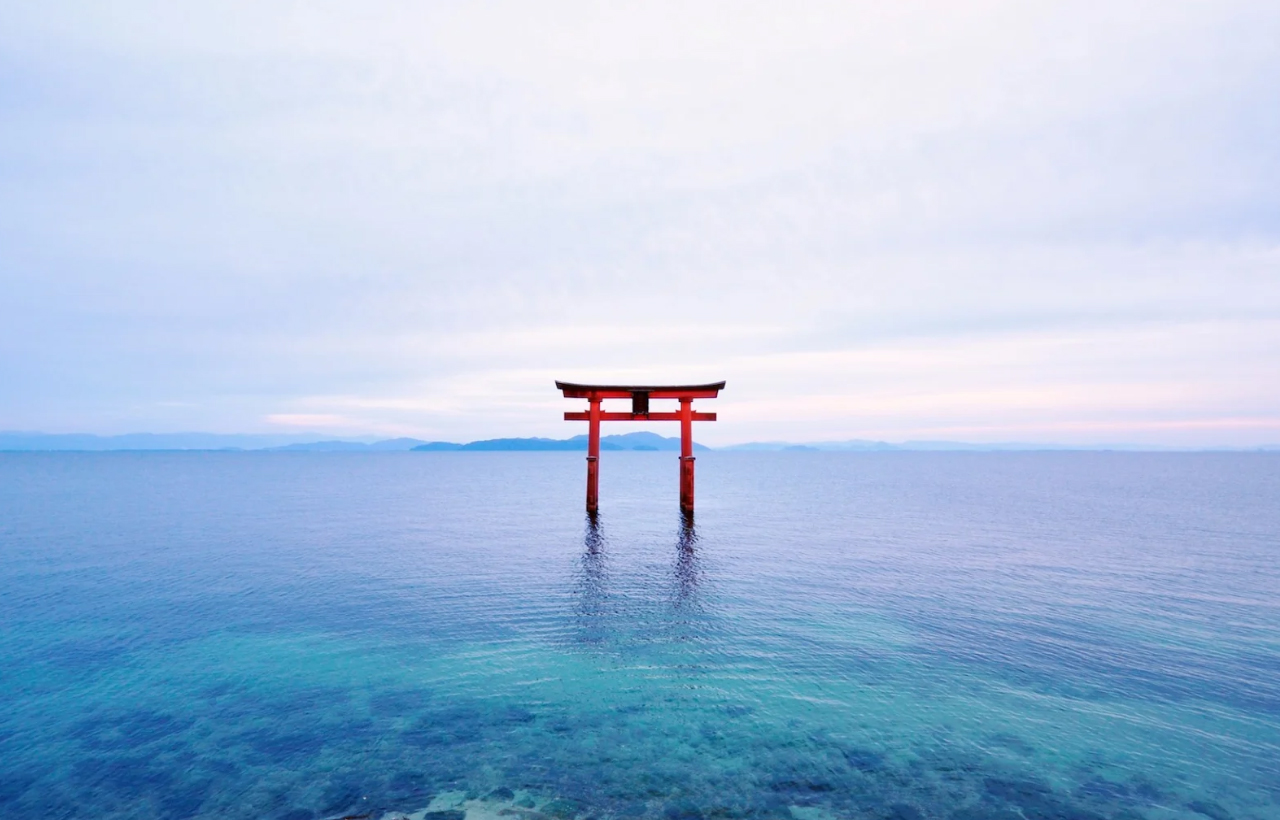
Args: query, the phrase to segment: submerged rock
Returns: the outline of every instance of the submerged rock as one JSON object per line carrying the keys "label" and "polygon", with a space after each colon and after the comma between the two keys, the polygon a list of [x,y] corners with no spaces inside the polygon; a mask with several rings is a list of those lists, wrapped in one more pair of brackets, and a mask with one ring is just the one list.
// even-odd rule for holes
{"label": "submerged rock", "polygon": [[954,812],[949,816],[949,820],[1023,820],[1023,816],[1011,810],[998,808],[987,805],[979,805],[962,808]]}
{"label": "submerged rock", "polygon": [[987,793],[993,796],[1013,802],[1019,802],[1029,799],[1040,799],[1052,793],[1048,786],[1035,781],[1025,780],[1013,780],[1001,778],[987,777],[984,781],[984,787]]}
{"label": "submerged rock", "polygon": [[1197,800],[1186,803],[1186,806],[1193,811],[1211,818],[1211,820],[1231,820],[1231,815],[1226,809],[1216,802],[1207,800]]}
{"label": "submerged rock", "polygon": [[1075,790],[1075,794],[1079,797],[1096,800],[1120,800],[1128,797],[1130,793],[1128,786],[1101,778],[1094,778],[1082,784]]}
{"label": "submerged rock", "polygon": [[689,799],[685,798],[667,802],[663,808],[663,815],[669,820],[702,820],[703,813],[696,803]]}
{"label": "submerged rock", "polygon": [[865,773],[869,773],[879,771],[884,768],[884,759],[882,755],[874,751],[860,748],[851,748],[844,750],[845,760],[850,766]]}
{"label": "submerged rock", "polygon": [[984,779],[984,787],[988,794],[1016,806],[1026,820],[1105,820],[1101,814],[1074,805],[1053,792],[1047,785],[1034,781],[988,777]]}
{"label": "submerged rock", "polygon": [[545,814],[565,820],[575,817],[582,812],[582,807],[574,801],[562,798],[556,798],[543,805],[540,810]]}

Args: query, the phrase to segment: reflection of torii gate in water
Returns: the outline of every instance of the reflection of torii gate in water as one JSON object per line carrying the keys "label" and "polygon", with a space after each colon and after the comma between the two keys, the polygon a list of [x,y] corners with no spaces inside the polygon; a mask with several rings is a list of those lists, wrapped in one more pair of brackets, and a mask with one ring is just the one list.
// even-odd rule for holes
{"label": "reflection of torii gate in water", "polygon": [[[705,385],[663,386],[586,385],[555,381],[565,398],[587,398],[590,408],[585,412],[565,412],[565,421],[589,421],[586,508],[590,514],[598,510],[598,467],[601,421],[681,421],[680,504],[682,511],[691,512],[694,506],[694,467],[692,421],[716,421],[716,413],[692,411],[692,399],[715,398],[725,385],[724,381]],[[675,412],[649,412],[649,399],[675,399],[679,401],[679,410]],[[600,408],[603,399],[631,399],[631,412],[605,412]]]}

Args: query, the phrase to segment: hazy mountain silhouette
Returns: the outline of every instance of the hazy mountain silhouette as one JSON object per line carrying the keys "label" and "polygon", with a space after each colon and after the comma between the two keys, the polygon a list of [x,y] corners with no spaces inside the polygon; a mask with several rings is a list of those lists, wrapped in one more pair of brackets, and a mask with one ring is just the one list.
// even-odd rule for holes
{"label": "hazy mountain silhouette", "polygon": [[[75,451],[84,452],[125,451],[242,450],[282,452],[503,451],[586,451],[587,435],[578,435],[566,439],[536,438],[496,438],[465,443],[421,440],[407,437],[383,440],[317,439],[306,434],[217,434],[196,432],[164,434],[140,433],[109,436],[0,431],[0,451]],[[1050,450],[1103,451],[1280,451],[1280,444],[1237,447],[1187,447],[1129,444],[1068,445],[1030,442],[976,443],[945,441],[907,441],[898,443],[856,440],[802,443],[781,441],[752,442],[715,448],[724,451],[810,451],[851,452],[922,451],[1045,451]],[[680,451],[680,439],[645,431],[601,436],[601,450]],[[712,449],[695,442],[696,451]]]}
{"label": "hazy mountain silhouette", "polygon": [[[587,451],[588,435],[579,435],[567,439],[533,438],[504,438],[476,441],[465,444],[454,444],[446,442],[431,442],[412,447],[416,451]],[[601,451],[641,450],[654,451],[680,451],[680,439],[676,437],[664,437],[648,431],[639,431],[631,433],[601,436]],[[694,443],[695,450],[708,450],[707,446]]]}

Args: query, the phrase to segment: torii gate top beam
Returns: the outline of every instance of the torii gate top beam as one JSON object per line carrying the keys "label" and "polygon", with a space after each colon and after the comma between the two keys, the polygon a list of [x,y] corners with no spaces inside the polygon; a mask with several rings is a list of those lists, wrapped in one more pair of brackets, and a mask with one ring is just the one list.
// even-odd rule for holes
{"label": "torii gate top beam", "polygon": [[631,398],[637,394],[647,394],[650,399],[676,399],[715,398],[720,390],[724,389],[725,381],[699,385],[671,386],[636,385],[588,385],[564,382],[556,380],[556,387],[561,390],[566,398],[604,399],[609,398]]}

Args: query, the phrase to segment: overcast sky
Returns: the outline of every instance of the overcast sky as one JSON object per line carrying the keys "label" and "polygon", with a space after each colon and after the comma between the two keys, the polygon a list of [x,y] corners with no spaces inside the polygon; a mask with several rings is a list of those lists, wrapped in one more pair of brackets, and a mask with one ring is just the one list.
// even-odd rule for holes
{"label": "overcast sky", "polygon": [[181,3],[5,3],[0,9],[0,429],[60,432],[306,432],[447,439],[576,434],[552,379],[619,382],[729,381],[699,437],[709,443],[850,438],[1245,445],[1280,442],[1280,4],[1263,2],[632,3]]}

